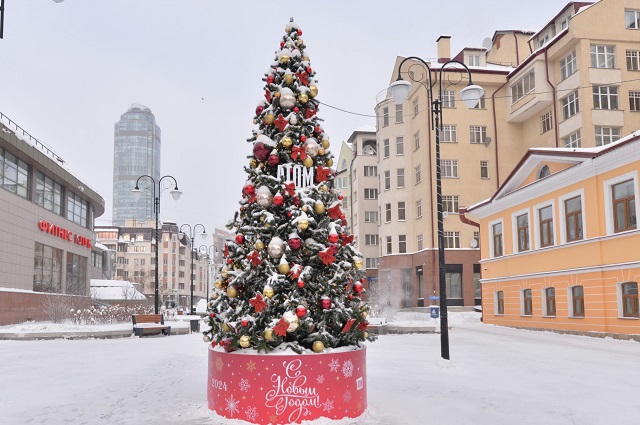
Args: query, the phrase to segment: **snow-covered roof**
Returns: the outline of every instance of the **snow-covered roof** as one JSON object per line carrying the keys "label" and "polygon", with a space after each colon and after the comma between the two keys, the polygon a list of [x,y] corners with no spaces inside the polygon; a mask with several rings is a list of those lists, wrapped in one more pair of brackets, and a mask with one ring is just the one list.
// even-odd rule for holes
{"label": "snow-covered roof", "polygon": [[114,280],[91,279],[90,283],[91,291],[91,297],[95,299],[102,300],[146,300],[146,297],[136,289],[132,283],[128,281]]}
{"label": "snow-covered roof", "polygon": [[354,130],[354,132],[376,132],[376,127],[372,125],[363,125]]}

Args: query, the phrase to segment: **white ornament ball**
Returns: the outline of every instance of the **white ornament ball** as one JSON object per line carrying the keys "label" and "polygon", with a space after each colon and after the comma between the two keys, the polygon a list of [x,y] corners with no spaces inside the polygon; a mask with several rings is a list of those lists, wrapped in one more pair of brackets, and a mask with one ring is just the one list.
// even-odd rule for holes
{"label": "white ornament ball", "polygon": [[299,326],[299,318],[294,312],[288,311],[284,313],[283,318],[289,325],[287,329],[287,332],[294,332]]}
{"label": "white ornament ball", "polygon": [[296,103],[296,98],[291,89],[287,88],[283,88],[279,90],[280,94],[280,106],[281,106],[286,109],[290,109],[294,107]]}
{"label": "white ornament ball", "polygon": [[273,237],[269,243],[267,249],[268,254],[273,258],[277,259],[281,258],[285,251],[285,244],[282,239],[278,237]]}
{"label": "white ornament ball", "polygon": [[258,189],[256,197],[256,202],[263,207],[268,207],[272,204],[273,198],[273,196],[270,191],[266,186],[262,186]]}
{"label": "white ornament ball", "polygon": [[312,138],[309,138],[305,143],[305,148],[306,152],[310,157],[315,158],[318,154],[320,147],[316,140]]}

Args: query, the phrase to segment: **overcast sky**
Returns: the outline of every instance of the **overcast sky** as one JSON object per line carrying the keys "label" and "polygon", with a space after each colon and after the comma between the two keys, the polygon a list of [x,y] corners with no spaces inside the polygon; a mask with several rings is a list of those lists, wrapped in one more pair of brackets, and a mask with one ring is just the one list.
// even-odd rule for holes
{"label": "overcast sky", "polygon": [[[222,228],[237,210],[251,146],[245,139],[250,138],[255,107],[263,97],[263,74],[271,64],[289,18],[293,16],[303,31],[303,37],[317,78],[320,102],[365,115],[373,115],[377,95],[388,86],[396,56],[419,56],[425,59],[436,57],[436,38],[450,34],[453,56],[465,47],[481,47],[483,40],[498,30],[516,29],[539,30],[568,3],[564,0],[511,1],[497,0],[409,1],[345,0],[288,2],[199,0],[65,0],[59,4],[51,0],[5,0],[4,39],[0,40],[0,110],[64,159],[72,172],[106,199],[106,211],[96,224],[111,224],[113,143],[113,125],[134,102],[150,107],[162,131],[162,174],[175,176],[184,196],[176,203],[167,192],[161,199],[161,219],[194,225],[201,222],[210,233],[214,227]],[[335,155],[354,129],[376,121],[371,117],[354,115],[321,106],[319,114]]]}

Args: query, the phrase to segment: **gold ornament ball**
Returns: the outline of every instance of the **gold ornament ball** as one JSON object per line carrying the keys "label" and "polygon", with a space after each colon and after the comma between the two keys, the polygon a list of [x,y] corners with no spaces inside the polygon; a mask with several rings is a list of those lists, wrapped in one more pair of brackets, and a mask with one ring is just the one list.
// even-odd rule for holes
{"label": "gold ornament ball", "polygon": [[309,206],[305,205],[302,207],[302,211],[306,213],[307,211],[308,213],[308,207]]}
{"label": "gold ornament ball", "polygon": [[246,348],[250,346],[250,337],[245,335],[242,335],[239,340],[239,344],[242,348]]}
{"label": "gold ornament ball", "polygon": [[275,118],[275,117],[273,114],[269,113],[265,115],[264,119],[264,123],[268,125],[270,125],[274,122]]}
{"label": "gold ornament ball", "polygon": [[363,267],[363,263],[362,259],[356,258],[354,258],[354,267],[357,269],[361,269]]}
{"label": "gold ornament ball", "polygon": [[314,206],[314,210],[316,214],[323,214],[326,210],[326,209],[325,205],[321,202],[317,202]]}
{"label": "gold ornament ball", "polygon": [[257,119],[253,119],[252,122],[255,126],[256,125],[258,124],[258,120]]}
{"label": "gold ornament ball", "polygon": [[278,90],[277,92],[274,93],[274,97],[276,98],[280,98],[281,94]]}
{"label": "gold ornament ball", "polygon": [[315,341],[313,344],[312,348],[315,353],[319,353],[323,351],[325,347],[322,341]]}
{"label": "gold ornament ball", "polygon": [[319,190],[326,193],[328,190],[328,186],[324,184],[323,184],[319,186]]}
{"label": "gold ornament ball", "polygon": [[218,294],[214,292],[215,293],[212,293],[210,298],[214,300],[217,299],[218,295]]}
{"label": "gold ornament ball", "polygon": [[252,169],[255,169],[258,165],[258,161],[256,159],[252,159],[249,164]]}
{"label": "gold ornament ball", "polygon": [[208,335],[204,335],[203,337],[203,341],[206,343],[210,342],[211,340],[211,339]]}
{"label": "gold ornament ball", "polygon": [[278,269],[279,273],[285,275],[290,271],[290,267],[289,264],[284,263],[278,265]]}
{"label": "gold ornament ball", "polygon": [[312,158],[310,157],[306,157],[303,161],[303,165],[308,168],[310,168],[313,166],[314,162]]}
{"label": "gold ornament ball", "polygon": [[226,332],[230,332],[232,330],[226,322],[223,322],[221,326],[222,331]]}
{"label": "gold ornament ball", "polygon": [[289,148],[291,147],[293,143],[291,138],[289,137],[284,137],[281,141],[283,147],[285,148]]}
{"label": "gold ornament ball", "polygon": [[256,250],[260,251],[264,249],[265,245],[264,244],[261,240],[259,240],[255,243],[254,247],[255,245]]}
{"label": "gold ornament ball", "polygon": [[365,339],[369,337],[369,333],[365,331],[363,335]]}
{"label": "gold ornament ball", "polygon": [[284,80],[287,85],[291,85],[292,84],[294,79],[292,74],[285,74],[284,79]]}
{"label": "gold ornament ball", "polygon": [[266,286],[263,291],[264,296],[270,299],[274,296],[274,291],[272,287],[268,286]]}
{"label": "gold ornament ball", "polygon": [[330,141],[326,139],[323,139],[321,142],[322,146],[324,149],[328,149],[330,146]]}
{"label": "gold ornament ball", "polygon": [[297,223],[297,227],[301,230],[305,230],[308,228],[309,224],[308,220],[306,220],[302,219],[304,220],[299,220]]}
{"label": "gold ornament ball", "polygon": [[318,87],[314,85],[310,85],[309,88],[309,93],[312,98],[314,98],[318,93]]}
{"label": "gold ornament ball", "polygon": [[329,167],[333,166],[334,163],[333,159],[329,158],[329,159],[325,161],[325,164]]}
{"label": "gold ornament ball", "polygon": [[264,338],[268,341],[272,341],[274,339],[273,336],[273,330],[271,329],[266,329],[263,333]]}
{"label": "gold ornament ball", "polygon": [[318,155],[320,156],[324,156],[326,152],[325,149],[321,148],[319,148],[318,151]]}
{"label": "gold ornament ball", "polygon": [[368,313],[369,312],[365,311],[362,313],[362,317],[366,319],[368,317]]}
{"label": "gold ornament ball", "polygon": [[222,288],[223,284],[223,282],[219,280],[215,282],[215,287],[218,288]]}
{"label": "gold ornament ball", "polygon": [[220,273],[222,277],[222,278],[226,279],[228,276],[228,270],[224,269],[222,269]]}
{"label": "gold ornament ball", "polygon": [[287,64],[290,60],[290,56],[288,55],[282,55],[280,58],[280,63],[283,64]]}
{"label": "gold ornament ball", "polygon": [[300,93],[302,94],[298,95],[298,100],[301,104],[305,104],[308,102],[309,98],[307,94],[305,93]]}
{"label": "gold ornament ball", "polygon": [[304,61],[309,62],[310,60],[311,59],[307,56],[303,56],[302,59]]}
{"label": "gold ornament ball", "polygon": [[231,287],[230,287],[228,288],[227,289],[227,296],[230,298],[235,298],[237,295],[237,291],[235,288]]}

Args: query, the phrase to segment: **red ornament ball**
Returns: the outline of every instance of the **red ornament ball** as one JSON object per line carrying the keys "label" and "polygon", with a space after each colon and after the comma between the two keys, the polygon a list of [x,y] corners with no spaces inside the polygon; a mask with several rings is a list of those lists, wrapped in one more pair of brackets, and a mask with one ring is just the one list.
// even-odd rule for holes
{"label": "red ornament ball", "polygon": [[332,303],[330,299],[324,298],[320,301],[320,305],[324,310],[331,308]]}
{"label": "red ornament ball", "polygon": [[298,280],[297,285],[299,288],[303,288],[305,285],[304,281],[300,280]]}
{"label": "red ornament ball", "polygon": [[277,166],[280,162],[280,157],[277,155],[270,155],[268,158],[268,164],[271,166]]}
{"label": "red ornament ball", "polygon": [[216,317],[215,316],[215,313],[211,313],[208,315],[212,318]]}
{"label": "red ornament ball", "polygon": [[307,314],[307,310],[304,306],[300,305],[296,308],[296,315],[301,318],[302,317],[303,317]]}
{"label": "red ornament ball", "polygon": [[273,198],[272,202],[277,206],[282,206],[284,202],[284,199],[282,195],[278,194],[276,194]]}
{"label": "red ornament ball", "polygon": [[366,278],[362,278],[361,281],[362,283],[366,283],[367,279]]}
{"label": "red ornament ball", "polygon": [[314,131],[316,133],[320,133],[321,131],[320,127],[319,126],[315,126]]}
{"label": "red ornament ball", "polygon": [[331,243],[337,243],[339,239],[339,237],[337,233],[330,233],[328,237],[328,241]]}
{"label": "red ornament ball", "polygon": [[273,83],[274,79],[274,77],[272,76],[268,76],[267,79],[267,83],[269,84]]}
{"label": "red ornament ball", "polygon": [[338,195],[338,199],[341,200],[343,200],[343,195],[339,194],[341,195]]}
{"label": "red ornament ball", "polygon": [[230,264],[234,261],[230,258],[227,258],[226,262],[228,263],[226,264]]}
{"label": "red ornament ball", "polygon": [[245,238],[242,234],[238,234],[237,236],[236,234],[235,240],[237,244],[243,244],[245,240]]}
{"label": "red ornament ball", "polygon": [[282,42],[281,40],[280,45],[281,48],[284,47],[285,44],[283,40]]}
{"label": "red ornament ball", "polygon": [[241,325],[244,327],[248,326],[249,322],[247,319],[243,319],[241,322]]}
{"label": "red ornament ball", "polygon": [[311,67],[307,67],[306,71],[307,71],[308,74],[311,74],[312,73],[312,69]]}
{"label": "red ornament ball", "polygon": [[298,36],[301,36],[302,35],[302,31],[303,30],[299,29],[297,31]]}
{"label": "red ornament ball", "polygon": [[301,135],[299,139],[300,139],[301,142],[305,142],[307,139],[305,135]]}
{"label": "red ornament ball", "polygon": [[262,142],[258,142],[254,144],[253,151],[254,155],[258,160],[263,162],[267,160],[272,150],[272,147],[267,146],[263,143]]}
{"label": "red ornament ball", "polygon": [[364,290],[363,284],[359,282],[355,282],[353,286],[354,291],[359,294],[360,293]]}
{"label": "red ornament ball", "polygon": [[297,114],[299,113],[299,109],[298,107],[294,107],[293,111],[295,111],[293,112]]}
{"label": "red ornament ball", "polygon": [[264,110],[264,106],[260,105],[258,106],[257,106],[255,111],[256,115],[260,115],[263,111]]}
{"label": "red ornament ball", "polygon": [[302,242],[300,238],[292,238],[288,240],[288,244],[289,246],[292,250],[296,250],[300,249]]}
{"label": "red ornament ball", "polygon": [[255,192],[255,186],[252,184],[248,184],[244,186],[243,190],[245,194],[249,195],[253,195]]}

